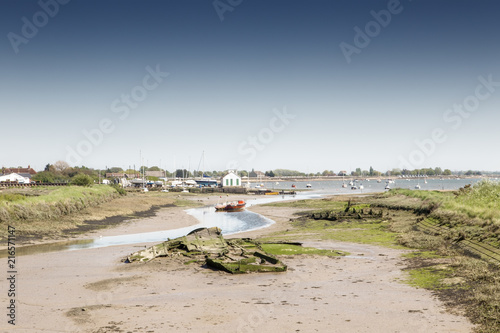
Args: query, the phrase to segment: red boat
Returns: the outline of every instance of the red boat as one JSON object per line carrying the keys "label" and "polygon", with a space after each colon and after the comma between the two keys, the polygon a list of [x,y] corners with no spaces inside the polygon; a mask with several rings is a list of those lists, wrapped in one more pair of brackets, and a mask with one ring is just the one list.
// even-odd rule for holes
{"label": "red boat", "polygon": [[215,207],[216,211],[235,211],[240,210],[244,208],[246,204],[246,202],[242,200],[238,200],[240,201],[230,202],[226,202],[221,204],[217,204]]}

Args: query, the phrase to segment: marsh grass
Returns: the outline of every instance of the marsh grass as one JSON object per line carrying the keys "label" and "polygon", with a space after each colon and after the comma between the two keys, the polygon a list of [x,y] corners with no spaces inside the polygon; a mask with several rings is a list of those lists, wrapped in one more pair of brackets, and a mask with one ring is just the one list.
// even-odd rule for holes
{"label": "marsh grass", "polygon": [[386,199],[385,204],[394,208],[411,209],[417,211],[425,207],[432,211],[434,216],[438,218],[442,218],[447,221],[454,220],[458,220],[462,223],[481,226],[494,224],[497,228],[500,228],[500,183],[484,180],[471,187],[467,186],[457,191],[451,192],[410,190],[404,189],[397,189],[385,193],[381,197]]}
{"label": "marsh grass", "polygon": [[347,197],[334,197],[325,199],[303,200],[266,204],[266,206],[301,208],[312,210],[312,212],[296,214],[301,218],[294,219],[291,223],[291,229],[274,233],[269,235],[265,239],[266,241],[277,240],[283,241],[290,240],[317,239],[350,242],[379,245],[395,248],[402,248],[397,242],[396,234],[390,230],[390,219],[382,217],[383,213],[379,214],[379,210],[371,216],[369,203],[360,202],[361,198]]}
{"label": "marsh grass", "polygon": [[[46,194],[33,196],[25,196],[23,200],[8,201],[4,200],[0,201],[0,223],[12,223],[22,221],[37,219],[44,219],[49,220],[74,213],[86,208],[95,206],[99,204],[113,199],[117,196],[117,192],[112,188],[105,185],[100,186],[86,187],[68,186],[56,188],[51,191],[47,191]],[[20,196],[15,194],[11,196]]]}
{"label": "marsh grass", "polygon": [[4,194],[0,194],[0,204],[3,202],[12,202],[19,201],[27,199],[26,198],[23,194],[13,193],[2,193]]}
{"label": "marsh grass", "polygon": [[[77,187],[69,189],[65,187],[66,191],[57,191],[57,189],[35,189],[26,196],[26,200],[22,200],[23,206],[18,202],[0,206],[0,228],[7,228],[7,224],[16,226],[18,242],[23,243],[45,239],[64,238],[71,237],[86,231],[109,227],[114,222],[105,222],[112,217],[116,217],[122,221],[124,217],[137,218],[136,214],[148,211],[153,207],[173,206],[177,196],[173,194],[157,192],[145,193],[129,193],[125,196],[121,196],[111,187],[106,185],[96,186],[98,191],[95,191],[94,187],[88,188]],[[189,201],[182,201],[183,207],[188,207]],[[192,206],[199,204],[192,201]]]}

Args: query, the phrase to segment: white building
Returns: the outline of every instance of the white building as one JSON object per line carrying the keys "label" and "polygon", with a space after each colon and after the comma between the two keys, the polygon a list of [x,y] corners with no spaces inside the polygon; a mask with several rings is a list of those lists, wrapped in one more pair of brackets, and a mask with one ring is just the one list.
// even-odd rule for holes
{"label": "white building", "polygon": [[238,187],[242,185],[241,178],[241,177],[236,174],[233,170],[229,170],[229,171],[226,175],[222,177],[221,185],[224,187],[238,186]]}
{"label": "white building", "polygon": [[20,175],[15,173],[11,173],[11,174],[0,176],[0,182],[10,181],[11,182],[25,183],[29,184],[31,181],[28,177],[24,177]]}

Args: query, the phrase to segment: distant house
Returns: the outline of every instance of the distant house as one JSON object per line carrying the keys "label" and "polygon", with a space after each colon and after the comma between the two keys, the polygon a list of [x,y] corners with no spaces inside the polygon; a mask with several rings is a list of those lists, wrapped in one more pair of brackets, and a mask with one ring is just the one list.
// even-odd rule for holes
{"label": "distant house", "polygon": [[121,178],[125,177],[125,174],[123,173],[106,173],[105,176],[107,178]]}
{"label": "distant house", "polygon": [[339,171],[338,176],[347,176],[347,172],[348,171],[343,170]]}
{"label": "distant house", "polygon": [[0,182],[16,182],[25,184],[29,184],[31,182],[30,178],[26,177],[23,177],[23,176],[16,173],[11,173],[9,174],[0,176]]}
{"label": "distant house", "polygon": [[256,177],[265,177],[265,173],[261,171],[255,171]]}
{"label": "distant house", "polygon": [[32,176],[37,174],[37,172],[28,165],[28,167],[26,168],[2,168],[1,176],[12,174],[14,173],[20,176],[31,179]]}
{"label": "distant house", "polygon": [[229,172],[221,178],[221,183],[222,187],[241,186],[241,177],[236,174],[233,170],[229,170]]}
{"label": "distant house", "polygon": [[260,171],[255,171],[252,169],[253,170],[249,173],[249,177],[252,178],[265,177],[265,173],[264,173]]}
{"label": "distant house", "polygon": [[145,171],[145,176],[147,177],[151,176],[152,177],[163,177],[165,176],[165,172],[163,171]]}
{"label": "distant house", "polygon": [[106,173],[105,176],[107,178],[139,178],[140,176],[140,174],[135,174],[117,173]]}

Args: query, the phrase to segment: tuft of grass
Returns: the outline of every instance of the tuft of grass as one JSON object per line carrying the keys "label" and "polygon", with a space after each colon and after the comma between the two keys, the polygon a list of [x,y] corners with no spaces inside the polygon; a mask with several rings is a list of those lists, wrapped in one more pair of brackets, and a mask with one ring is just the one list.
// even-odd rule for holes
{"label": "tuft of grass", "polygon": [[277,207],[303,208],[306,209],[327,209],[334,210],[344,208],[347,202],[326,198],[328,199],[312,199],[292,201],[281,202],[277,202],[265,204],[262,206]]}
{"label": "tuft of grass", "polygon": [[325,240],[335,240],[340,241],[379,245],[394,248],[401,248],[396,241],[396,234],[389,229],[389,223],[387,220],[373,219],[372,220],[366,219],[361,220],[355,219],[351,219],[340,221],[333,221],[305,219],[307,220],[297,220],[291,223],[298,229],[289,231],[289,233],[298,233],[299,237],[301,235],[308,234],[314,238],[319,238]]}
{"label": "tuft of grass", "polygon": [[423,250],[425,251],[415,251],[404,254],[401,256],[410,259],[415,258],[428,259],[432,259],[443,258],[443,256],[436,253],[436,251],[427,251]]}
{"label": "tuft of grass", "polygon": [[452,286],[443,281],[451,276],[451,271],[445,268],[427,267],[422,268],[414,269],[408,271],[409,275],[408,279],[405,281],[410,285],[416,287],[427,289],[435,290],[439,290],[450,289]]}
{"label": "tuft of grass", "polygon": [[311,255],[334,256],[344,256],[349,254],[346,252],[334,250],[327,250],[319,249],[311,247],[303,247],[299,245],[274,243],[272,244],[266,243],[261,245],[262,249],[266,252],[270,254],[277,255]]}
{"label": "tuft of grass", "polygon": [[25,196],[21,194],[11,193],[7,193],[3,194],[0,194],[0,202],[12,202],[24,200],[27,198]]}

